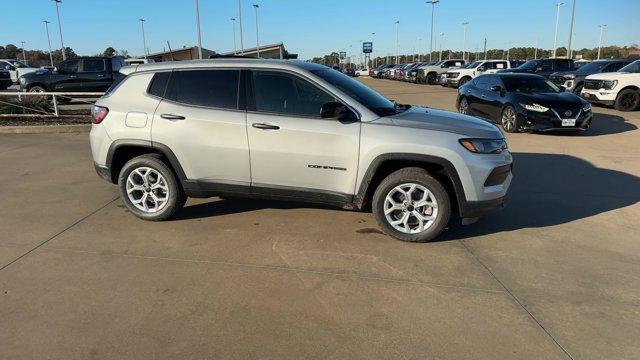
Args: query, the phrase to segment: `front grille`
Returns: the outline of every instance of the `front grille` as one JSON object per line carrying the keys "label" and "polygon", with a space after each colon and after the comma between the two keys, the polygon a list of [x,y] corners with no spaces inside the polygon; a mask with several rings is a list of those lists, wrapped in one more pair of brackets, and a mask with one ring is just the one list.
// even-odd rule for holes
{"label": "front grille", "polygon": [[602,88],[603,88],[603,81],[601,80],[591,80],[587,79],[584,83],[584,89],[598,90]]}
{"label": "front grille", "polygon": [[553,76],[549,79],[554,83],[558,85],[564,85],[565,81],[564,77],[560,76]]}

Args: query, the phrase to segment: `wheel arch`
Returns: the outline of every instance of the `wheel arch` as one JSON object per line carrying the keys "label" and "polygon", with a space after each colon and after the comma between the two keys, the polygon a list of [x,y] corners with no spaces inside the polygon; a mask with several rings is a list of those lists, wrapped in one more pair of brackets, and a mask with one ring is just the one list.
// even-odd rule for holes
{"label": "wheel arch", "polygon": [[463,187],[457,171],[452,163],[448,160],[440,157],[429,155],[409,153],[390,153],[377,156],[371,163],[367,169],[361,181],[354,200],[354,204],[357,208],[361,209],[370,205],[373,194],[380,183],[390,174],[402,168],[409,167],[419,167],[426,170],[444,186],[448,193],[452,198],[452,210],[456,210],[462,206],[466,201]]}
{"label": "wheel arch", "polygon": [[116,183],[120,172],[126,162],[138,156],[146,154],[157,154],[170,167],[181,182],[187,179],[183,170],[175,155],[168,146],[163,144],[146,140],[130,139],[120,139],[113,142],[109,148],[106,161],[106,165],[109,170],[112,183]]}
{"label": "wheel arch", "polygon": [[44,83],[40,82],[36,82],[26,85],[27,92],[28,91],[32,88],[38,86],[43,88],[47,91],[50,91],[49,87]]}

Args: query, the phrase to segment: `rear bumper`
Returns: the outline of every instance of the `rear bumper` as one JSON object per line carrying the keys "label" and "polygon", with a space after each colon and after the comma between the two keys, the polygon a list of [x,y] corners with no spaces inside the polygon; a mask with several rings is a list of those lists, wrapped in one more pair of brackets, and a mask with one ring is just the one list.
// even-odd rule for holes
{"label": "rear bumper", "polygon": [[106,181],[111,182],[113,182],[111,176],[111,172],[108,166],[100,165],[94,162],[94,167],[96,171],[96,172],[100,177]]}

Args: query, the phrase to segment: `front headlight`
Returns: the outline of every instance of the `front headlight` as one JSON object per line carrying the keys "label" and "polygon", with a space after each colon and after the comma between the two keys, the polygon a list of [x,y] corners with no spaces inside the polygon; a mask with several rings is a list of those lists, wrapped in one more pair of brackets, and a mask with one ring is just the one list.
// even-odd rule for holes
{"label": "front headlight", "polygon": [[583,112],[588,112],[592,110],[591,106],[588,102],[585,106],[584,104],[582,111],[583,109]]}
{"label": "front headlight", "polygon": [[542,106],[538,104],[532,103],[534,104],[527,104],[521,103],[520,105],[524,108],[529,111],[533,111],[543,113],[548,111],[550,109],[549,108]]}
{"label": "front headlight", "polygon": [[562,76],[565,77],[563,78],[567,80],[571,80],[575,79],[576,75],[575,77],[575,74],[569,74]]}
{"label": "front headlight", "polygon": [[482,154],[498,154],[508,149],[505,139],[460,139],[459,141],[462,146],[469,151],[473,153]]}
{"label": "front headlight", "polygon": [[614,88],[618,83],[618,81],[616,80],[607,80],[603,82],[603,88],[607,90],[610,90]]}
{"label": "front headlight", "polygon": [[26,79],[24,77],[20,77],[19,80],[20,84],[24,85],[26,83]]}

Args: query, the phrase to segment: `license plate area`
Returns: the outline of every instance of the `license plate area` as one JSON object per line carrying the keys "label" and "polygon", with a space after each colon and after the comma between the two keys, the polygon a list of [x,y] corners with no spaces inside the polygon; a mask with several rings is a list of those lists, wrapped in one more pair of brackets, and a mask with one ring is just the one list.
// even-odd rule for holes
{"label": "license plate area", "polygon": [[563,127],[567,126],[575,126],[576,122],[576,119],[562,119],[562,125]]}

